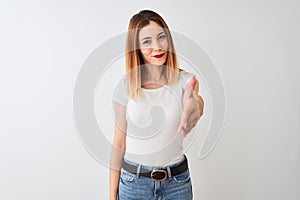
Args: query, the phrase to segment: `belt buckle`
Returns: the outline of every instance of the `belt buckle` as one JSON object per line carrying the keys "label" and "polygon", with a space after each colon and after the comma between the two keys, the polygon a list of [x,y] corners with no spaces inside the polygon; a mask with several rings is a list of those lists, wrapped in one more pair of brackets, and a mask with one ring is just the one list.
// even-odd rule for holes
{"label": "belt buckle", "polygon": [[[151,173],[151,179],[155,181],[162,181],[166,180],[167,176],[167,172],[164,170],[153,170]],[[164,175],[164,177],[160,178],[160,174],[163,173]],[[157,175],[159,177],[157,180]]]}

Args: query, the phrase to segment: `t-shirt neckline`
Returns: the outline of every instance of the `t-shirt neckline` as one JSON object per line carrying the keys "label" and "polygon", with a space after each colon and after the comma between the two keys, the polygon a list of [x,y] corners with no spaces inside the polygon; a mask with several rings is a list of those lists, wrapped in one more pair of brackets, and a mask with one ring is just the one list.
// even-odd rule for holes
{"label": "t-shirt neckline", "polygon": [[152,92],[160,90],[166,87],[165,85],[157,88],[149,89],[147,89],[142,87],[141,86],[142,90]]}

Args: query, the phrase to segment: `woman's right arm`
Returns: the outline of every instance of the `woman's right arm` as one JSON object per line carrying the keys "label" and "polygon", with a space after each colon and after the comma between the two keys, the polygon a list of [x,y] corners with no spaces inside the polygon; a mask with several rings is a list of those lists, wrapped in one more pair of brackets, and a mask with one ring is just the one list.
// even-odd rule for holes
{"label": "woman's right arm", "polygon": [[120,104],[115,102],[114,104],[115,112],[115,120],[114,135],[110,158],[110,178],[109,185],[110,183],[109,198],[111,200],[116,200],[117,198],[117,194],[120,175],[120,170],[123,158],[126,148],[126,132],[127,128],[126,113],[126,106]]}

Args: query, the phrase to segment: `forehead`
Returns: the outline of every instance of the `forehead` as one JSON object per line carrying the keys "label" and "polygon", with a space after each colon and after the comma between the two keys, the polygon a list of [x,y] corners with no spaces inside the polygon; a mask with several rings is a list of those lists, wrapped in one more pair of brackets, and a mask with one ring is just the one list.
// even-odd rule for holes
{"label": "forehead", "polygon": [[153,36],[154,37],[158,35],[156,34],[158,34],[164,31],[164,30],[160,25],[153,21],[149,21],[151,22],[146,26],[142,28],[141,29],[139,34],[139,38],[143,39],[141,38],[145,37],[149,37]]}

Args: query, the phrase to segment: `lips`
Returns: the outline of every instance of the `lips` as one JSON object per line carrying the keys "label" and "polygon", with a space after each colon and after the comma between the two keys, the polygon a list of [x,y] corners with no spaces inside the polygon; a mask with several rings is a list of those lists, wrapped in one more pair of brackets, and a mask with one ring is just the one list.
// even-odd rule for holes
{"label": "lips", "polygon": [[153,56],[156,58],[160,58],[164,56],[164,53],[160,54]]}

